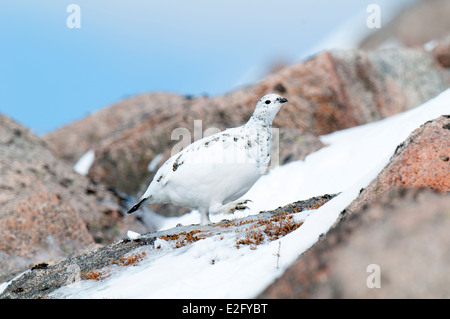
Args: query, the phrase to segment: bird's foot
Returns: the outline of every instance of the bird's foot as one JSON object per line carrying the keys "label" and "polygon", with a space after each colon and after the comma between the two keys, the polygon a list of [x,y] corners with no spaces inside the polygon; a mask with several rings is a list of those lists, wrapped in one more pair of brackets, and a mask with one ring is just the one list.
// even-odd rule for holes
{"label": "bird's foot", "polygon": [[233,213],[237,210],[242,210],[249,209],[249,207],[245,205],[248,203],[253,201],[249,200],[240,200],[238,201],[232,202],[225,205],[225,213]]}

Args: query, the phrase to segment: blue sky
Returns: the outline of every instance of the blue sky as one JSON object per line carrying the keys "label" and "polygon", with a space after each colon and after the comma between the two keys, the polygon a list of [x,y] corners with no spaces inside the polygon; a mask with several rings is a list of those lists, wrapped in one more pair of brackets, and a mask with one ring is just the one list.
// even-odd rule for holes
{"label": "blue sky", "polygon": [[[388,4],[388,0],[371,1],[357,0],[323,0],[309,1],[281,0],[275,1],[239,0],[216,1],[210,0],[171,0],[167,1],[137,0],[120,1],[110,0],[26,0],[0,0],[0,112],[9,116],[33,130],[37,134],[43,134],[132,95],[148,92],[161,91],[193,95],[207,94],[212,96],[228,92],[263,76],[275,61],[295,63],[313,47],[351,18],[357,20],[357,28],[365,29],[366,7],[371,3]],[[67,6],[73,3],[80,6],[81,28],[72,30],[66,26]]]}

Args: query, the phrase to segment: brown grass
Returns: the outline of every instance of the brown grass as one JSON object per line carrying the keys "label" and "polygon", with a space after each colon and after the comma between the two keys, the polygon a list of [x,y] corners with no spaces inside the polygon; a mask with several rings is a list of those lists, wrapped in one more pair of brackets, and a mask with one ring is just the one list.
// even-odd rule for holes
{"label": "brown grass", "polygon": [[236,247],[238,248],[242,245],[249,245],[250,249],[254,249],[266,240],[271,241],[276,240],[286,235],[300,227],[303,223],[294,221],[292,213],[279,213],[274,216],[268,219],[257,219],[255,224],[245,229],[245,237],[236,239]]}
{"label": "brown grass", "polygon": [[180,248],[190,243],[192,243],[205,238],[205,236],[201,236],[195,235],[200,232],[202,231],[199,230],[193,230],[189,232],[185,231],[178,234],[168,235],[164,235],[157,237],[159,238],[167,241],[171,240],[175,240],[176,242],[175,246],[176,248]]}
{"label": "brown grass", "polygon": [[146,254],[145,251],[140,252],[142,253],[132,254],[125,258],[122,254],[119,260],[120,261],[111,261],[111,265],[112,264],[120,266],[131,266],[129,265],[135,266],[144,258]]}
{"label": "brown grass", "polygon": [[98,281],[106,278],[110,276],[110,270],[108,269],[104,270],[100,270],[96,269],[98,270],[85,271],[81,273],[81,280],[94,280]]}
{"label": "brown grass", "polygon": [[[127,266],[136,266],[146,255],[145,250],[140,253],[132,254],[126,257],[122,254],[118,261],[113,260],[110,264],[120,266],[122,267]],[[104,269],[97,269],[89,271],[85,271],[81,273],[81,280],[95,280],[97,281],[105,279],[111,275],[111,271],[108,267]]]}

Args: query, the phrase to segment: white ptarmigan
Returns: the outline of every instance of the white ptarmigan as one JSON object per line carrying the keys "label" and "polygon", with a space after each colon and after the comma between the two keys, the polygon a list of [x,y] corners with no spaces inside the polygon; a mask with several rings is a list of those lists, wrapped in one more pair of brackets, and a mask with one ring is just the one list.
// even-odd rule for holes
{"label": "white ptarmigan", "polygon": [[267,94],[258,101],[254,112],[248,122],[242,126],[228,129],[213,135],[205,137],[191,144],[178,153],[172,156],[160,167],[146,191],[135,205],[127,213],[132,213],[144,205],[155,203],[171,203],[200,211],[203,225],[210,223],[209,214],[222,213],[231,213],[237,210],[245,209],[248,200],[239,200],[265,172],[270,160],[270,151],[272,123],[275,116],[286,99],[276,94]]}

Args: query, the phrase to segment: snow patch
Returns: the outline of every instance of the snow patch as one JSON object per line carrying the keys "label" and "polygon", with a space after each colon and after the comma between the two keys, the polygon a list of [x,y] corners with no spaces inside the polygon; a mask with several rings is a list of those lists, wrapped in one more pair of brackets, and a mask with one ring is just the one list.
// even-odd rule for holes
{"label": "snow patch", "polygon": [[432,40],[424,44],[424,47],[425,51],[429,52],[433,51],[436,46],[437,46],[438,42],[437,40]]}
{"label": "snow patch", "polygon": [[159,153],[151,160],[147,167],[147,169],[150,173],[151,172],[155,171],[158,167],[160,163],[163,158],[163,154],[161,153]]}
{"label": "snow patch", "polygon": [[82,175],[87,175],[89,171],[89,170],[93,163],[95,159],[95,154],[93,150],[90,150],[87,152],[74,164],[73,169],[78,173]]}
{"label": "snow patch", "polygon": [[130,230],[127,232],[127,238],[131,240],[135,240],[139,238],[142,235],[138,233]]}

